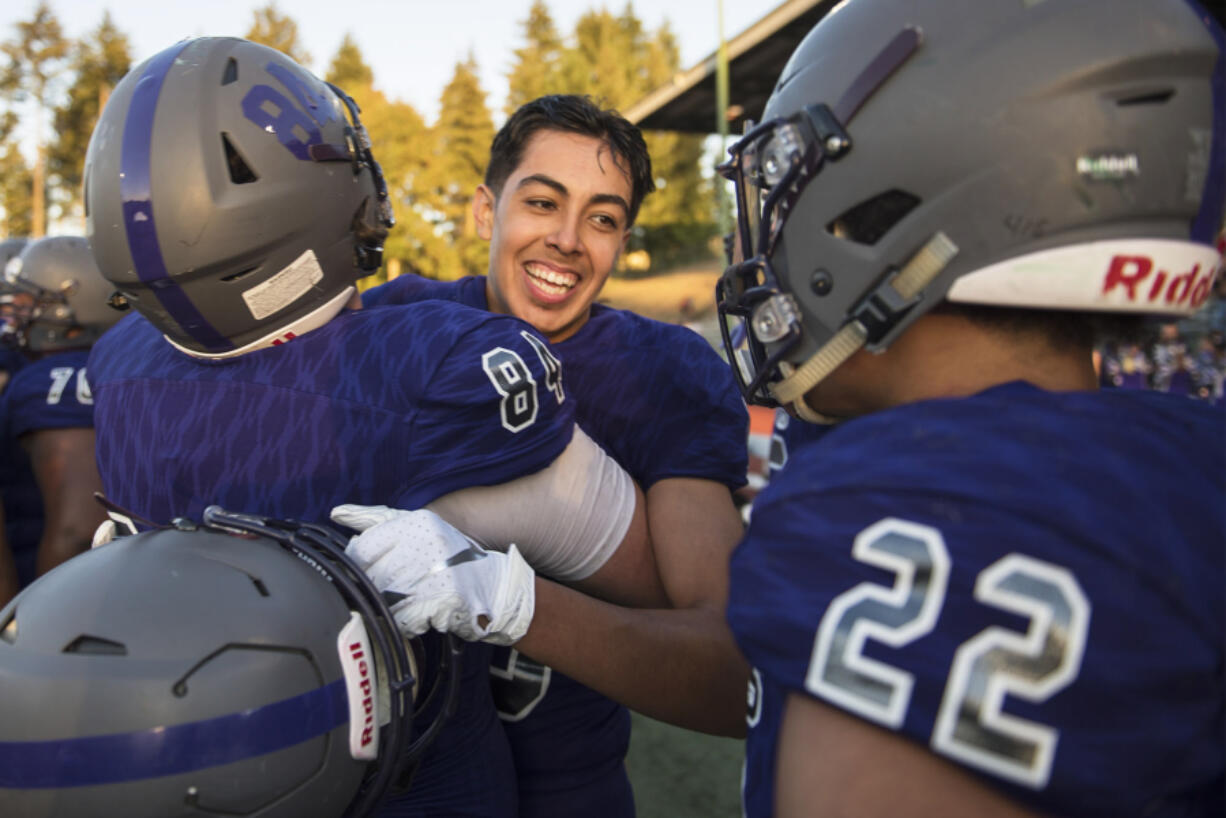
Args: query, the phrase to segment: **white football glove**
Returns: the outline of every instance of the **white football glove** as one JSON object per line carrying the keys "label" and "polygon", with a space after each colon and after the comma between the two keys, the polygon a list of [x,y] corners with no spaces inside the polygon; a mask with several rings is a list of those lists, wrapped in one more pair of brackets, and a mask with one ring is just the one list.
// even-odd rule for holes
{"label": "white football glove", "polygon": [[483,641],[501,645],[515,644],[526,633],[534,612],[534,572],[513,544],[506,553],[486,550],[430,510],[403,511],[381,506],[342,505],[331,510],[332,521],[363,532],[352,538],[345,552],[386,596],[400,631],[410,637],[432,630],[454,634],[467,641]]}

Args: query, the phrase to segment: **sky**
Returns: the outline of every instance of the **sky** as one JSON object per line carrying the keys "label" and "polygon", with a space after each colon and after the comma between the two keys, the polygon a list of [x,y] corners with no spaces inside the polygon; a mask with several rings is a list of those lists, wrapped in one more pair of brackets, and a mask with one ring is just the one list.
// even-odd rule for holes
{"label": "sky", "polygon": [[[375,75],[376,85],[391,97],[410,103],[431,121],[436,117],[439,97],[457,63],[472,53],[477,59],[490,110],[500,119],[514,49],[523,46],[521,22],[526,18],[532,0],[278,0],[278,10],[298,22],[300,40],[313,58],[309,68],[322,76],[347,32],[354,38]],[[69,37],[79,37],[96,28],[108,9],[116,26],[130,38],[135,64],[184,37],[204,35],[243,35],[251,26],[254,10],[266,4],[266,0],[47,0]],[[686,69],[717,50],[720,0],[631,0],[636,15],[652,31],[667,20],[679,41],[682,67]],[[722,0],[725,36],[731,38],[778,5],[783,0]],[[625,0],[545,0],[560,32],[567,35],[583,12],[602,7],[619,14],[625,7]],[[13,24],[31,18],[39,0],[0,0],[0,40],[9,40],[17,34]]]}

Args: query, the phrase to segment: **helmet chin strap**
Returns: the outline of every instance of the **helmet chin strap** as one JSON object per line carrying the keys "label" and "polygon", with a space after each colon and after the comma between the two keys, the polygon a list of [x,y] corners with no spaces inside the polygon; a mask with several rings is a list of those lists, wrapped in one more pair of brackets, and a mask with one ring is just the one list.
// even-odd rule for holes
{"label": "helmet chin strap", "polygon": [[[770,385],[771,392],[781,404],[788,405],[797,417],[810,423],[831,424],[839,420],[817,413],[803,400],[809,391],[866,344],[869,330],[858,320],[853,319],[842,327],[832,338],[798,368],[788,364],[779,365],[785,378]],[[958,252],[957,246],[942,232],[938,232],[908,260],[891,284],[903,301],[910,301],[941,272]]]}

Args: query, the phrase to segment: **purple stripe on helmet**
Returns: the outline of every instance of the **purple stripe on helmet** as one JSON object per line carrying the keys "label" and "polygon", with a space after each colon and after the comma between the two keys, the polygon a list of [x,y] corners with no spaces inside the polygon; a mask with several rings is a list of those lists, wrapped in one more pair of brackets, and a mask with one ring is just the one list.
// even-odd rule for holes
{"label": "purple stripe on helmet", "polygon": [[1191,236],[1193,240],[1213,245],[1223,224],[1223,217],[1226,206],[1226,36],[1209,10],[1193,0],[1188,0],[1193,12],[1201,19],[1219,49],[1211,80],[1213,113],[1209,163],[1199,211],[1192,224]]}
{"label": "purple stripe on helmet", "polygon": [[40,789],[103,785],[201,770],[281,750],[325,734],[349,721],[346,691],[343,678],[325,686],[282,701],[209,719],[184,724],[154,727],[135,732],[40,741],[0,742],[0,789]]}
{"label": "purple stripe on helmet", "polygon": [[130,252],[138,277],[149,286],[171,318],[189,335],[210,352],[232,350],[234,345],[206,320],[179,285],[168,275],[160,248],[151,203],[151,142],[158,99],[164,79],[179,53],[188,45],[189,41],[165,50],[152,58],[136,85],[125,121],[122,145],[120,181],[125,228]]}

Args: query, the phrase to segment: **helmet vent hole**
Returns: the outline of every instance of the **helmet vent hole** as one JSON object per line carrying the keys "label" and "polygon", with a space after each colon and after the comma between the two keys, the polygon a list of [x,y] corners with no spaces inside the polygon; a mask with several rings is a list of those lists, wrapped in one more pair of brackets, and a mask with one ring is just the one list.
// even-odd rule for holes
{"label": "helmet vent hole", "polygon": [[252,578],[253,584],[261,596],[266,597],[271,595],[261,579]]}
{"label": "helmet vent hole", "polygon": [[93,655],[127,655],[127,650],[125,645],[114,641],[94,636],[83,635],[78,637],[63,649],[63,653],[71,653]]}
{"label": "helmet vent hole", "polygon": [[259,266],[254,266],[239,271],[227,276],[221,278],[220,280],[224,282],[233,282],[241,279],[256,271]]}
{"label": "helmet vent hole", "polygon": [[234,146],[226,133],[221,135],[231,181],[236,184],[245,184],[252,183],[258,180],[258,176]]}
{"label": "helmet vent hole", "polygon": [[238,80],[238,66],[237,61],[233,58],[229,58],[226,64],[221,84],[224,85],[232,84]]}
{"label": "helmet vent hole", "polygon": [[1117,105],[1121,107],[1141,105],[1146,105],[1163,104],[1170,100],[1174,95],[1175,91],[1169,88],[1117,99]]}
{"label": "helmet vent hole", "polygon": [[891,190],[877,195],[850,208],[827,225],[827,232],[838,238],[844,238],[857,243],[873,245],[920,203],[920,199],[912,194],[898,190]]}

